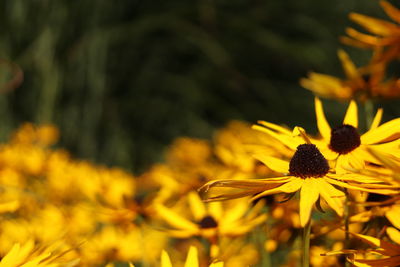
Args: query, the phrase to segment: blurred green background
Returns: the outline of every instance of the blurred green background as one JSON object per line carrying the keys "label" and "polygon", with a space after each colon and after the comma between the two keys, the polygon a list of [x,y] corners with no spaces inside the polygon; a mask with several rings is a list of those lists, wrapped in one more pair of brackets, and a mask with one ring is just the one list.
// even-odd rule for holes
{"label": "blurred green background", "polygon": [[[310,70],[342,76],[336,51],[341,45],[337,37],[344,34],[344,27],[354,25],[347,19],[350,11],[384,17],[377,1],[354,0],[340,1],[296,0],[199,0],[195,1],[85,0],[74,1],[68,0],[2,0],[0,4],[0,87],[0,138],[4,141],[22,122],[55,123],[60,128],[62,138],[60,144],[76,156],[105,164],[122,166],[137,173],[144,170],[153,162],[162,159],[164,147],[179,135],[210,138],[215,130],[234,118],[253,122],[260,119],[292,125],[300,125],[315,131],[312,94],[298,85],[298,80]],[[328,101],[328,115],[339,120],[345,106]],[[357,63],[367,62],[369,53],[346,47]],[[19,69],[24,73],[24,82],[17,89]],[[340,110],[337,116],[335,110]]]}

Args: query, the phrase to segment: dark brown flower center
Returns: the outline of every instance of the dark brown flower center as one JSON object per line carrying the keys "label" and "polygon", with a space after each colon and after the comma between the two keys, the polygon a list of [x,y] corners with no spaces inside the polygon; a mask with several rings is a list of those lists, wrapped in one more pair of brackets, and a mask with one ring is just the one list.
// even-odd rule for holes
{"label": "dark brown flower center", "polygon": [[303,144],[298,146],[296,151],[291,160],[289,166],[289,173],[290,175],[302,178],[317,177],[323,177],[328,173],[329,169],[329,165],[327,161],[318,149],[314,144]]}
{"label": "dark brown flower center", "polygon": [[206,229],[209,228],[214,228],[218,226],[218,224],[217,222],[212,216],[208,215],[206,216],[200,220],[199,224],[200,228]]}
{"label": "dark brown flower center", "polygon": [[345,124],[340,126],[339,126],[332,129],[331,132],[330,149],[340,154],[346,154],[352,151],[359,146],[360,146],[361,142],[359,132],[358,134],[357,129],[350,125]]}

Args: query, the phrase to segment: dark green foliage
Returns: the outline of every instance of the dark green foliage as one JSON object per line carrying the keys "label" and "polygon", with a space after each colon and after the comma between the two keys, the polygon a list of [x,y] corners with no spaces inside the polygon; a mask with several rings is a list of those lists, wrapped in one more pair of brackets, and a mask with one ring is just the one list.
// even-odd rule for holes
{"label": "dark green foliage", "polygon": [[[41,0],[5,0],[0,2],[0,57],[18,64],[24,71],[25,81],[18,89],[0,96],[1,135],[3,139],[23,121],[32,121],[37,123],[52,122],[59,126],[62,134],[61,144],[78,156],[109,164],[120,165],[135,171],[143,170],[151,163],[162,158],[162,149],[176,136],[210,137],[214,129],[233,119],[241,119],[253,122],[258,119],[287,123],[290,127],[298,124],[314,131],[314,118],[312,94],[298,86],[298,80],[311,70],[333,74],[341,74],[335,50],[340,46],[338,38],[351,23],[347,18],[349,12],[354,11],[375,15],[379,10],[377,2],[356,0],[334,2],[313,0],[263,1],[225,0],[173,1],[105,0],[101,1]],[[1,66],[0,71],[7,73],[7,67]]]}

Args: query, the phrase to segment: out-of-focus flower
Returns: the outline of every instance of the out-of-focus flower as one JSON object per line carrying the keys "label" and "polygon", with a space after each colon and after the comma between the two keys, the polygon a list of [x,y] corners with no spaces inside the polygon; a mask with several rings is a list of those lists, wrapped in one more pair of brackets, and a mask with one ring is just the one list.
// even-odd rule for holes
{"label": "out-of-focus flower", "polygon": [[[186,260],[184,264],[184,267],[198,267],[200,266],[198,256],[198,251],[196,247],[192,246],[191,246],[188,253]],[[163,250],[161,256],[161,267],[171,267],[173,266],[171,262],[170,258],[167,252]],[[223,267],[225,263],[221,262],[216,262],[209,265],[207,266],[212,267]]]}
{"label": "out-of-focus flower", "polygon": [[266,214],[259,214],[263,203],[260,203],[248,211],[248,204],[242,201],[238,201],[224,204],[218,203],[203,203],[197,193],[191,191],[187,196],[188,206],[189,204],[190,214],[185,213],[186,206],[183,207],[183,212],[178,212],[161,204],[156,205],[157,214],[165,221],[174,228],[166,232],[173,236],[180,238],[185,238],[193,236],[202,236],[208,238],[213,242],[219,236],[240,236],[252,230],[253,228],[266,220]]}
{"label": "out-of-focus flower", "polygon": [[51,248],[36,246],[33,240],[30,240],[22,245],[18,243],[13,246],[7,254],[3,256],[0,262],[0,267],[71,267],[79,265],[79,259],[66,260],[66,259],[62,257],[70,251],[58,251]]}
{"label": "out-of-focus flower", "polygon": [[364,48],[372,48],[377,49],[386,48],[382,56],[382,60],[387,61],[399,56],[400,50],[400,10],[388,2],[383,0],[381,0],[380,3],[385,12],[395,23],[392,23],[387,21],[356,13],[350,13],[350,19],[357,23],[371,33],[369,34],[362,33],[352,28],[347,28],[346,31],[349,37],[342,37],[341,40],[346,44]]}
{"label": "out-of-focus flower", "polygon": [[370,63],[363,67],[357,68],[345,51],[339,50],[338,55],[347,79],[342,79],[329,75],[312,72],[308,74],[308,78],[304,78],[300,80],[301,86],[311,91],[317,95],[322,97],[343,100],[347,100],[356,99],[363,102],[370,99],[383,98],[391,99],[400,97],[400,79],[390,79],[385,82],[386,64],[387,63],[376,60],[380,58],[380,53],[376,52]]}
{"label": "out-of-focus flower", "polygon": [[[388,267],[396,267],[400,265],[400,232],[394,228],[390,227],[386,231],[389,236],[396,244],[391,243],[375,237],[360,234],[352,233],[351,234],[358,239],[367,244],[375,248],[368,250],[354,249],[334,251],[326,253],[323,255],[332,256],[330,255],[351,254],[346,259],[355,266],[364,267],[379,267],[383,266]],[[370,254],[374,258],[365,258],[365,256],[360,258],[361,254],[369,256]]]}

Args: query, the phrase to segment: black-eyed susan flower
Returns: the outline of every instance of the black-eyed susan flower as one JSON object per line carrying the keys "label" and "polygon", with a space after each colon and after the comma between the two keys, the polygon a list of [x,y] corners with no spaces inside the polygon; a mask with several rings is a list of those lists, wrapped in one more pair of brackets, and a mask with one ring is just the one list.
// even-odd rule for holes
{"label": "black-eyed susan flower", "polygon": [[342,124],[335,127],[331,128],[325,117],[321,101],[316,97],[315,105],[317,121],[317,125],[322,138],[322,143],[318,144],[323,154],[331,160],[336,159],[335,169],[337,173],[346,173],[348,168],[359,169],[364,169],[366,163],[380,164],[369,152],[368,148],[371,147],[378,151],[382,151],[397,158],[400,157],[399,143],[400,131],[400,118],[394,119],[381,125],[380,124],[382,116],[382,108],[377,112],[368,131],[360,135],[358,128],[358,110],[355,102],[351,100]]}
{"label": "black-eyed susan flower", "polygon": [[260,214],[262,203],[248,210],[248,204],[240,201],[223,204],[218,202],[204,204],[196,192],[190,192],[187,196],[187,201],[189,208],[189,213],[184,210],[188,211],[187,206],[180,207],[181,213],[178,209],[169,208],[161,204],[156,204],[155,208],[159,216],[174,229],[165,230],[172,236],[179,238],[187,238],[193,236],[201,236],[209,239],[213,241],[217,236],[240,236],[252,230],[253,228],[266,220],[266,214]]}
{"label": "black-eyed susan flower", "polygon": [[362,33],[352,28],[347,28],[346,31],[349,37],[342,37],[342,41],[346,44],[366,48],[387,48],[382,58],[384,60],[389,60],[399,55],[400,51],[400,10],[388,2],[383,0],[379,2],[385,12],[395,23],[356,13],[350,13],[350,19],[357,23],[371,33],[369,34]]}
{"label": "black-eyed susan flower", "polygon": [[[381,121],[383,110],[379,109],[374,118],[368,131],[360,135],[358,128],[358,109],[355,101],[351,101],[347,110],[342,124],[332,128],[327,121],[323,109],[321,101],[315,97],[315,108],[318,128],[322,139],[311,139],[319,149],[326,159],[333,162],[335,171],[339,174],[348,173],[348,169],[364,169],[367,163],[379,164],[379,161],[369,152],[368,148],[371,147],[378,151],[382,151],[397,158],[400,158],[400,151],[399,147],[400,141],[400,118],[394,119],[379,126]],[[257,125],[253,126],[254,129],[262,131],[279,140],[293,150],[302,142],[301,138],[292,138],[292,132],[285,128],[268,122],[260,121],[261,126]],[[362,177],[362,180],[357,181],[370,182],[377,180],[372,178]],[[350,177],[357,180],[357,175]]]}
{"label": "black-eyed susan flower", "polygon": [[[313,205],[321,198],[325,200],[330,207],[341,217],[344,211],[343,203],[345,198],[344,192],[337,187],[384,194],[394,194],[398,191],[392,189],[387,185],[369,184],[356,182],[361,179],[355,178],[353,174],[348,178],[344,175],[331,172],[328,162],[315,144],[307,143],[296,146],[296,150],[291,159],[287,161],[268,156],[258,158],[270,168],[275,171],[284,175],[284,176],[274,178],[239,180],[218,180],[209,182],[200,189],[203,192],[207,192],[214,187],[226,187],[240,189],[240,192],[227,193],[207,198],[208,201],[229,199],[252,195],[254,199],[273,194],[281,193],[292,194],[300,191],[300,223],[303,228],[308,223]],[[297,145],[298,138],[293,138],[293,144]],[[284,139],[290,143],[290,138]]]}

